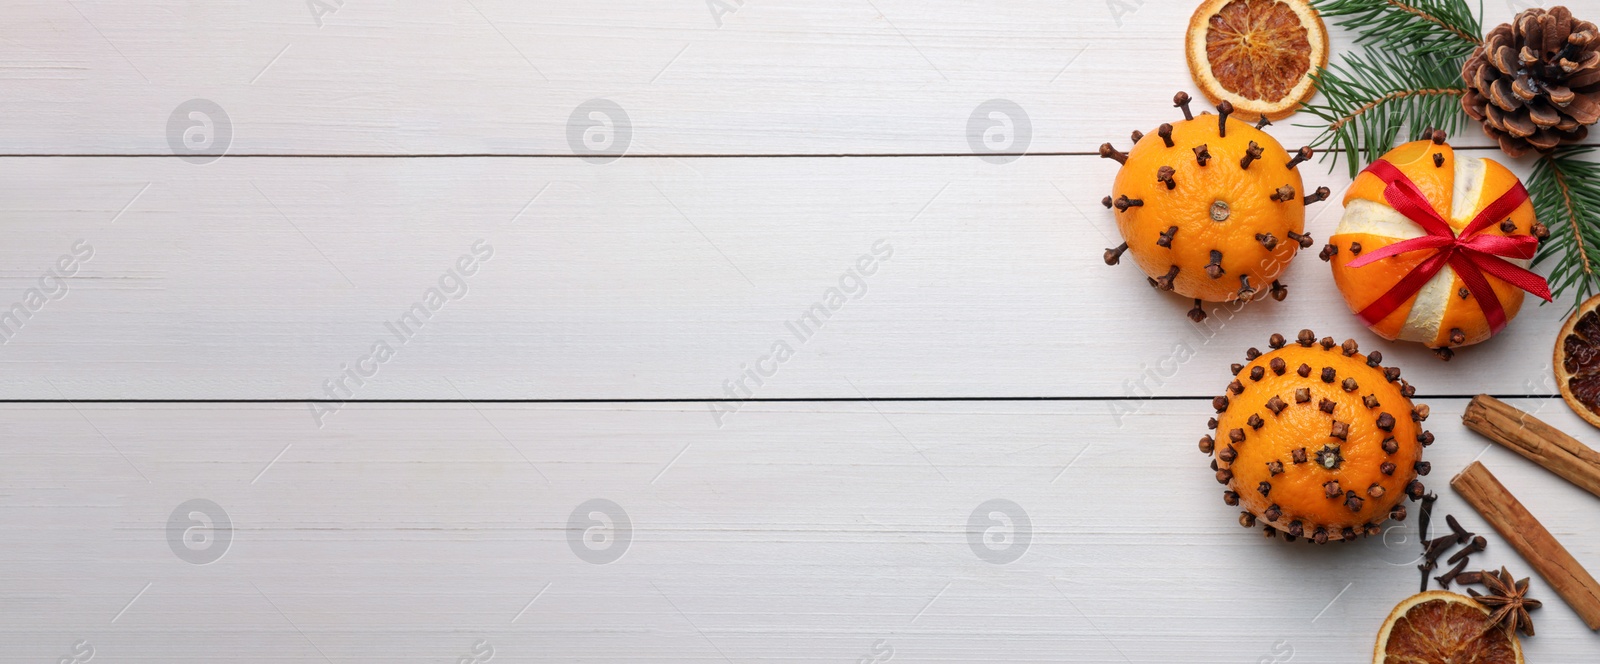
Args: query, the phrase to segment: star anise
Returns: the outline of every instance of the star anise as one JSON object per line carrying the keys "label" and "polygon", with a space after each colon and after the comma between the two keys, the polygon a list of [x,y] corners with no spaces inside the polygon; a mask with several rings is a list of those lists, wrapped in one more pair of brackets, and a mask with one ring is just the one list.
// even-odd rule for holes
{"label": "star anise", "polygon": [[1525,578],[1516,582],[1505,567],[1497,573],[1490,571],[1482,576],[1482,583],[1491,591],[1487,594],[1481,594],[1469,588],[1469,593],[1477,602],[1493,611],[1489,621],[1493,624],[1500,625],[1510,632],[1520,629],[1525,636],[1534,636],[1534,629],[1529,614],[1529,610],[1541,608],[1542,603],[1537,600],[1528,599],[1526,595],[1529,585],[1529,579]]}

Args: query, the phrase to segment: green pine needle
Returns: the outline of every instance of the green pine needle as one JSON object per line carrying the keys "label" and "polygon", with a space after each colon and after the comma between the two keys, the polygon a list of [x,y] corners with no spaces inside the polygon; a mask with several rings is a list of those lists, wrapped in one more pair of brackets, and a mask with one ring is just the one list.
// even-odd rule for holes
{"label": "green pine needle", "polygon": [[1576,290],[1573,308],[1600,290],[1600,165],[1582,158],[1595,150],[1591,147],[1560,148],[1539,160],[1526,184],[1535,207],[1537,219],[1549,229],[1550,235],[1533,264],[1552,263],[1548,280],[1553,294],[1558,297],[1571,290]]}
{"label": "green pine needle", "polygon": [[1360,171],[1363,151],[1375,156],[1388,152],[1402,135],[1411,135],[1433,127],[1453,134],[1467,119],[1459,104],[1465,90],[1460,79],[1460,60],[1437,55],[1378,48],[1344,55],[1339,64],[1333,64],[1313,75],[1323,98],[1321,102],[1306,104],[1301,109],[1323,121],[1315,125],[1324,130],[1312,144],[1336,163],[1341,153],[1345,158],[1352,178]]}
{"label": "green pine needle", "polygon": [[1356,45],[1373,49],[1401,50],[1452,57],[1464,57],[1483,41],[1480,20],[1481,2],[1477,13],[1463,0],[1313,0],[1320,15],[1357,34]]}

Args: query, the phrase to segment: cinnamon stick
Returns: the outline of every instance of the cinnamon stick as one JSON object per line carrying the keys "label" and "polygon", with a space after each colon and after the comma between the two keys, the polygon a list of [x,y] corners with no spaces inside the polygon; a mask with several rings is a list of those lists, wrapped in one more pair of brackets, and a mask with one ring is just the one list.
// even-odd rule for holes
{"label": "cinnamon stick", "polygon": [[1600,585],[1551,534],[1480,462],[1474,461],[1451,481],[1451,486],[1534,568],[1580,617],[1591,630],[1600,630]]}
{"label": "cinnamon stick", "polygon": [[1471,400],[1463,415],[1463,422],[1469,428],[1525,457],[1592,494],[1600,497],[1600,453],[1557,429],[1523,411],[1490,396],[1480,394]]}

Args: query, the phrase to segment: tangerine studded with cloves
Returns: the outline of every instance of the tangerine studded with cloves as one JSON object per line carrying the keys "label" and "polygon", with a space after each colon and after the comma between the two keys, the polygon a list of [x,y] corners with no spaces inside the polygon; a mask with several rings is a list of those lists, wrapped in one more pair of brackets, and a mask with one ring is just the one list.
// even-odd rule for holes
{"label": "tangerine studded with cloves", "polygon": [[1187,119],[1159,126],[1153,133],[1137,133],[1136,145],[1126,154],[1109,143],[1100,146],[1100,156],[1122,163],[1111,193],[1101,203],[1112,210],[1125,243],[1105,251],[1105,263],[1116,266],[1127,251],[1153,287],[1195,299],[1190,316],[1198,321],[1207,316],[1201,303],[1251,300],[1265,295],[1282,301],[1288,292],[1279,277],[1299,250],[1311,246],[1313,239],[1304,232],[1305,207],[1328,197],[1326,186],[1308,192],[1296,167],[1312,156],[1311,147],[1301,148],[1292,156],[1260,127],[1231,117],[1232,105],[1223,101],[1215,114],[1192,115],[1189,96],[1181,91],[1173,100]]}
{"label": "tangerine studded with cloves", "polygon": [[[1302,330],[1294,341],[1273,334],[1266,354],[1252,348],[1223,395],[1214,399],[1213,433],[1200,438],[1200,451],[1215,457],[1213,465],[1226,505],[1240,507],[1239,523],[1249,527],[1263,524],[1267,535],[1323,543],[1376,534],[1386,519],[1405,519],[1404,499],[1419,500],[1426,490],[1417,476],[1427,474],[1429,467],[1420,457],[1433,436],[1421,428],[1429,410],[1410,401],[1414,390],[1395,367],[1383,367],[1381,353],[1361,354],[1354,339],[1338,344],[1331,338],[1318,339],[1310,330]],[[1288,366],[1310,368],[1302,371],[1283,371]]]}

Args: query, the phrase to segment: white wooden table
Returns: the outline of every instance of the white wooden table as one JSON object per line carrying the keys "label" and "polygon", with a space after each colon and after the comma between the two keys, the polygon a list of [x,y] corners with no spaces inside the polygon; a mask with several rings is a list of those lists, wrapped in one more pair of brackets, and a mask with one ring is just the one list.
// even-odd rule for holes
{"label": "white wooden table", "polygon": [[[1184,301],[1152,292],[1133,268],[1100,263],[1116,230],[1099,203],[1115,172],[1093,149],[1173,118],[1172,93],[1192,89],[1180,48],[1192,1],[960,2],[954,0],[664,1],[369,0],[12,0],[0,16],[1,304],[41,295],[0,344],[0,660],[82,662],[892,661],[1365,662],[1382,617],[1418,585],[1416,519],[1350,546],[1293,546],[1238,527],[1194,444],[1233,359],[1271,334],[1306,328],[1384,350],[1433,408],[1430,486],[1469,529],[1488,529],[1446,486],[1449,475],[1480,456],[1583,562],[1600,571],[1600,502],[1459,426],[1465,396],[1498,394],[1594,444],[1600,437],[1551,396],[1550,349],[1566,305],[1529,308],[1505,334],[1444,364],[1417,348],[1383,344],[1346,312],[1322,263],[1307,255],[1289,270],[1290,299],[1192,325]],[[1538,636],[1524,643],[1533,662],[1595,661],[1600,640],[1536,577]],[[789,325],[837,286],[851,291],[830,318],[798,338]],[[1492,533],[1482,564],[1532,571]],[[1309,229],[1324,239],[1340,215],[1337,202],[1317,207]],[[1295,147],[1316,134],[1290,120],[1271,130]],[[1012,156],[974,156],[986,126]],[[1348,185],[1342,169],[1310,169],[1308,184]],[[1454,141],[1501,159],[1474,128]],[[1497,24],[1526,1],[1484,7]],[[1600,16],[1600,1],[1568,2],[1579,16]]]}

